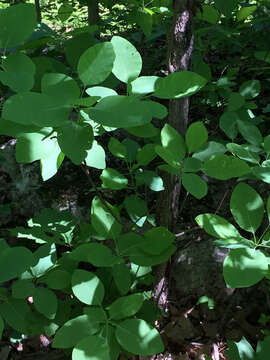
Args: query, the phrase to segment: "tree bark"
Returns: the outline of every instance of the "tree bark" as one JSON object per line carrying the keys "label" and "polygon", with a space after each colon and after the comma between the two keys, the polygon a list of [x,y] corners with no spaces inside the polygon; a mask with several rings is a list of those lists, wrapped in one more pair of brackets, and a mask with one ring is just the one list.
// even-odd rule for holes
{"label": "tree bark", "polygon": [[[174,14],[173,19],[173,24],[171,33],[169,37],[168,48],[168,69],[169,73],[191,69],[191,61],[194,37],[193,28],[193,18],[195,11],[193,0],[174,0],[173,5]],[[181,178],[164,172],[163,179],[165,190],[161,193],[157,203],[157,212],[159,219],[158,224],[167,227],[170,231],[175,232],[175,227],[178,219],[179,211],[179,203],[181,188]],[[173,127],[184,137],[188,125],[189,109],[189,98],[181,98],[183,99],[170,100],[169,107],[169,113],[167,123]],[[168,306],[168,270],[168,264],[163,264],[155,268],[156,281],[156,285],[153,292],[153,297],[157,299],[158,305],[166,311]]]}
{"label": "tree bark", "polygon": [[42,19],[41,13],[40,0],[35,0],[35,5],[36,9],[37,19],[38,23],[41,23]]}
{"label": "tree bark", "polygon": [[98,5],[99,1],[97,0],[88,0],[88,24],[89,26],[94,25],[99,23],[99,7]]}

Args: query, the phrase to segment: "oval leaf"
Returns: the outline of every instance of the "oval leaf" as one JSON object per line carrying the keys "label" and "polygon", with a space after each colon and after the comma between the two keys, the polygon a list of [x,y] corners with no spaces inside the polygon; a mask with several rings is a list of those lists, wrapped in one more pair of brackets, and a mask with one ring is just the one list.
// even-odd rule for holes
{"label": "oval leaf", "polygon": [[108,42],[104,42],[95,45],[91,47],[84,52],[79,59],[78,66],[78,74],[85,86],[90,85],[98,84],[104,81],[108,77],[112,70],[115,58],[115,53],[112,44]]}
{"label": "oval leaf", "polygon": [[158,331],[143,320],[139,319],[128,319],[117,325],[116,331],[116,338],[122,347],[133,354],[140,355],[151,355],[159,353],[164,350],[164,346]]}
{"label": "oval leaf", "polygon": [[130,317],[134,315],[138,312],[142,305],[144,301],[144,297],[143,294],[137,293],[139,294],[134,294],[122,297],[119,298],[112,303],[108,308],[109,314],[111,319],[119,320],[125,318]]}
{"label": "oval leaf", "polygon": [[201,122],[195,122],[188,127],[185,138],[186,144],[188,148],[189,153],[196,152],[194,151],[199,150],[202,145],[205,144],[208,138],[208,133],[203,123]]}
{"label": "oval leaf", "polygon": [[86,337],[77,343],[73,350],[72,355],[72,360],[111,360],[110,348],[108,343],[106,339],[100,336],[93,336],[95,335]]}
{"label": "oval leaf", "polygon": [[68,321],[57,331],[52,344],[53,348],[70,348],[76,345],[79,341],[88,336],[96,333],[100,328],[99,322],[89,321],[92,319],[87,315],[81,315]]}
{"label": "oval leaf", "polygon": [[94,273],[80,269],[76,269],[73,273],[71,281],[72,286],[72,290],[75,296],[82,302],[89,305],[97,305],[101,304],[105,293],[104,287],[101,281]]}
{"label": "oval leaf", "polygon": [[140,55],[134,46],[127,40],[123,38],[118,36],[114,36],[111,41],[115,54],[116,55],[112,71],[115,76],[122,82],[127,83],[137,78],[141,72],[142,66],[142,60]]}
{"label": "oval leaf", "polygon": [[206,182],[199,176],[196,174],[183,173],[182,176],[182,181],[183,185],[187,192],[188,192],[192,195],[198,199],[202,199],[206,195],[208,191],[208,187]]}
{"label": "oval leaf", "polygon": [[250,168],[244,161],[234,157],[221,154],[217,154],[212,156],[212,157],[204,162],[202,169],[208,176],[221,180],[227,180],[235,177],[239,177],[244,175],[250,172]]}
{"label": "oval leaf", "polygon": [[206,84],[207,80],[201,76],[193,72],[189,71],[182,71],[180,72],[174,72],[170,74],[166,77],[159,80],[155,83],[155,91],[153,96],[163,99],[175,99],[190,96],[199,91]]}
{"label": "oval leaf", "polygon": [[223,273],[225,281],[228,287],[235,288],[249,287],[253,285],[262,280],[266,273],[268,269],[268,262],[266,257],[261,251],[252,249],[244,248],[239,249],[232,249],[229,254],[225,259],[223,266]]}
{"label": "oval leaf", "polygon": [[230,208],[234,218],[237,223],[241,228],[254,234],[261,224],[264,214],[264,205],[263,201],[261,197],[252,187],[247,184],[243,183],[239,183],[234,189],[231,197],[230,204]]}
{"label": "oval leaf", "polygon": [[31,251],[24,247],[17,247],[9,248],[9,247],[1,250],[0,255],[0,283],[7,281],[19,276],[28,269],[36,264],[36,259]]}

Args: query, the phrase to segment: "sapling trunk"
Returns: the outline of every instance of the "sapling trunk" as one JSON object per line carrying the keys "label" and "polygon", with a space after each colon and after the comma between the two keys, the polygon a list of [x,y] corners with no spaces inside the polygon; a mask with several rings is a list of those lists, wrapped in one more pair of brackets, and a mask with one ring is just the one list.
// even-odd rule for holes
{"label": "sapling trunk", "polygon": [[[168,43],[168,69],[169,73],[184,70],[191,70],[191,61],[193,46],[194,35],[193,28],[193,18],[195,11],[193,0],[175,0],[173,4],[174,15],[173,18],[173,24]],[[164,172],[163,179],[165,189],[160,195],[158,202],[157,213],[159,217],[159,225],[167,227],[170,231],[175,232],[175,227],[178,219],[179,211],[179,200],[181,188],[181,180],[178,176],[174,176]],[[184,137],[188,125],[189,109],[189,98],[183,98],[169,101],[169,113],[167,123],[173,127]],[[166,276],[167,272],[167,264],[162,264],[155,269],[157,283],[152,294],[161,308],[167,310],[168,294],[168,285]]]}

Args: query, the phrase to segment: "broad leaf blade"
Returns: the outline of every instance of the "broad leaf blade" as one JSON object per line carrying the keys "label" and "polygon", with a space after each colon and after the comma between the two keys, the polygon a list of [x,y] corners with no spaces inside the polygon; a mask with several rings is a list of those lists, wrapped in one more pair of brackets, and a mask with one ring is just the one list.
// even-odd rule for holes
{"label": "broad leaf blade", "polygon": [[117,325],[116,331],[116,339],[124,349],[134,354],[141,355],[151,355],[159,353],[165,349],[160,336],[156,329],[151,326],[143,320],[139,319],[127,319]]}
{"label": "broad leaf blade", "polygon": [[261,224],[264,214],[264,206],[263,201],[261,197],[252,187],[247,184],[243,183],[239,183],[234,189],[230,201],[230,209],[236,222],[241,228],[254,234]]}
{"label": "broad leaf blade", "polygon": [[112,71],[115,76],[121,81],[126,83],[130,82],[138,77],[141,71],[142,67],[142,60],[140,55],[134,46],[127,40],[123,38],[118,36],[114,36],[111,41],[115,54],[116,55]]}
{"label": "broad leaf blade", "polygon": [[201,76],[193,72],[189,71],[183,71],[179,72],[174,72],[168,75],[167,77],[159,79],[155,84],[155,93],[152,95],[161,99],[175,99],[190,96],[194,94],[200,90],[206,84],[207,80]]}
{"label": "broad leaf blade", "polygon": [[267,259],[263,253],[259,250],[244,248],[240,249],[232,249],[229,254],[225,259],[223,266],[223,273],[225,281],[228,287],[235,288],[249,287],[255,284],[264,278],[268,269],[268,263]]}

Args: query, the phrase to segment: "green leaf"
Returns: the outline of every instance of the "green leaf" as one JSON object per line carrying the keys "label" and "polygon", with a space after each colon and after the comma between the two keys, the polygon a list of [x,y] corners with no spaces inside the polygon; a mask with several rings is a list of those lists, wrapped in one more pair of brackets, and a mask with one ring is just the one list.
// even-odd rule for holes
{"label": "green leaf", "polygon": [[186,144],[188,149],[189,153],[195,152],[197,150],[201,148],[201,146],[205,144],[208,138],[208,133],[203,123],[201,122],[195,122],[190,125],[187,130],[185,137]]}
{"label": "green leaf", "polygon": [[59,148],[58,143],[56,143],[54,151],[50,153],[50,155],[45,158],[41,159],[40,161],[41,175],[44,182],[54,176],[57,172],[63,161],[65,156],[61,151],[60,146]]}
{"label": "green leaf", "polygon": [[136,195],[131,195],[126,197],[124,201],[124,205],[128,214],[131,219],[137,226],[142,227],[147,217],[147,205],[145,201],[141,199]]}
{"label": "green leaf", "polygon": [[94,140],[91,149],[87,151],[87,155],[85,159],[87,166],[92,167],[99,169],[104,169],[106,166],[106,155],[104,150],[102,146],[100,145]]}
{"label": "green leaf", "polygon": [[84,314],[88,316],[89,320],[92,324],[99,323],[99,324],[106,323],[107,319],[107,317],[106,313],[101,306],[87,306],[83,308],[83,310]]}
{"label": "green leaf", "polygon": [[270,224],[270,195],[267,200],[267,205],[266,206],[267,210],[267,214],[269,222]]}
{"label": "green leaf", "polygon": [[138,312],[142,305],[144,301],[144,297],[142,293],[136,293],[138,294],[127,295],[129,296],[120,297],[113,302],[108,308],[110,319],[119,320],[125,318],[130,317],[134,315]]}
{"label": "green leaf", "polygon": [[102,99],[99,102],[94,108],[88,109],[87,113],[88,113],[91,119],[104,126],[114,127],[119,128],[126,128],[140,126],[151,122],[153,114],[152,113],[151,108],[148,107],[148,102],[146,101],[143,102],[136,98],[127,96],[120,95],[118,96],[109,96]]}
{"label": "green leaf", "polygon": [[19,124],[26,125],[35,125],[41,127],[50,126],[54,127],[57,126],[61,126],[64,122],[68,120],[68,117],[71,110],[69,106],[64,105],[60,104],[58,98],[54,98],[47,95],[33,92],[26,92],[10,96],[5,102],[3,106],[3,111],[2,115],[5,119]]}
{"label": "green leaf", "polygon": [[96,335],[94,335],[86,337],[77,343],[72,352],[72,360],[111,360],[110,348],[108,343],[106,339],[100,336]]}
{"label": "green leaf", "polygon": [[241,241],[243,238],[235,227],[225,219],[215,214],[206,213],[204,214],[198,215],[195,219],[195,220],[199,226],[203,228],[208,234],[216,238],[226,240],[230,240]]}
{"label": "green leaf", "polygon": [[237,20],[240,21],[244,20],[248,17],[255,11],[256,11],[257,7],[258,6],[254,5],[252,6],[242,7],[237,13]]}
{"label": "green leaf", "polygon": [[216,24],[219,18],[219,14],[217,10],[212,6],[208,5],[203,5],[198,11],[196,15],[197,18],[201,20],[205,21],[211,24]]}
{"label": "green leaf", "polygon": [[115,59],[112,71],[115,76],[121,81],[125,83],[130,82],[138,77],[141,71],[142,67],[142,60],[140,55],[134,46],[127,40],[121,37],[117,36],[113,36],[111,42],[113,49],[115,53]]}
{"label": "green leaf", "polygon": [[112,254],[112,252],[109,247],[99,243],[90,243],[92,244],[87,244],[88,246],[87,250],[89,251],[87,258],[87,261],[97,267],[110,267],[119,262],[118,258]]}
{"label": "green leaf", "polygon": [[38,263],[33,267],[31,267],[31,273],[34,277],[38,277],[42,276],[50,269],[54,266],[57,260],[56,248],[55,244],[46,244],[41,246],[34,252],[34,254],[38,260],[39,259]]}
{"label": "green leaf", "polygon": [[[245,81],[240,87],[239,89],[239,93],[245,98],[248,99],[252,99],[258,96],[261,90],[260,80],[249,80],[249,81]],[[243,9],[245,9],[244,7]]]}
{"label": "green leaf", "polygon": [[115,156],[120,158],[125,159],[126,155],[126,147],[117,139],[113,137],[111,137],[108,144],[108,148],[111,153]]}
{"label": "green leaf", "polygon": [[89,47],[94,45],[94,40],[93,35],[88,32],[85,32],[74,36],[73,35],[71,39],[66,40],[65,45],[65,53],[66,59],[69,65],[74,69],[76,69],[80,57]]}
{"label": "green leaf", "polygon": [[33,296],[34,290],[35,292],[35,287],[32,281],[28,280],[16,280],[12,285],[12,297],[19,299],[25,299],[30,296]]}
{"label": "green leaf", "polygon": [[148,109],[151,113],[152,117],[156,118],[161,119],[165,118],[168,114],[168,112],[167,108],[163,105],[155,101],[149,100],[147,101],[145,101],[144,104],[146,104]]}
{"label": "green leaf", "polygon": [[158,135],[159,135],[159,129],[155,127],[150,123],[149,123],[142,126],[134,127],[130,127],[126,129],[129,133],[137,137],[148,138],[154,137]]}
{"label": "green leaf", "polygon": [[213,155],[213,156],[204,162],[202,169],[207,175],[216,179],[223,180],[227,180],[231,178],[238,177],[242,176],[250,172],[250,168],[244,161],[234,157],[220,154]]}
{"label": "green leaf", "polygon": [[120,256],[128,255],[128,256],[133,254],[133,250],[139,247],[142,242],[143,242],[144,238],[136,233],[134,232],[130,232],[121,235],[116,239]]}
{"label": "green leaf", "polygon": [[190,96],[194,94],[200,90],[206,84],[207,80],[201,76],[193,72],[189,71],[183,71],[179,72],[174,72],[170,74],[164,78],[159,79],[155,84],[155,93],[152,95],[161,99],[175,99]]}
{"label": "green leaf", "polygon": [[155,354],[160,353],[165,349],[158,331],[143,320],[139,319],[127,319],[117,325],[116,332],[116,339],[124,349],[133,354],[140,355],[151,355]]}
{"label": "green leaf", "polygon": [[184,157],[186,153],[186,148],[185,143],[181,135],[172,127],[168,124],[165,124],[161,131],[161,140],[162,146],[156,146],[155,149],[158,155],[170,165],[173,167],[178,168],[180,167],[180,162]]}
{"label": "green leaf", "polygon": [[21,44],[29,38],[33,32],[37,24],[36,17],[36,10],[34,4],[16,4],[18,5],[10,6],[5,9],[1,9],[0,18],[0,26],[1,30],[0,37],[0,48],[6,49]]}
{"label": "green leaf", "polygon": [[270,183],[270,167],[264,167],[256,166],[252,168],[252,172],[256,177],[260,179],[266,183]]}
{"label": "green leaf", "polygon": [[232,92],[229,97],[228,102],[228,110],[229,112],[233,112],[238,110],[242,108],[243,107],[245,103],[245,99],[244,98],[241,94],[234,92]]}
{"label": "green leaf", "polygon": [[[265,137],[264,138],[264,149],[267,153],[268,155],[270,152],[270,135],[269,135]],[[0,123],[1,125],[1,121]]]}
{"label": "green leaf", "polygon": [[267,359],[270,349],[270,336],[266,336],[262,341],[258,341],[256,351],[257,360],[262,360]]}
{"label": "green leaf", "polygon": [[100,327],[99,322],[95,322],[87,315],[80,315],[66,322],[57,332],[52,343],[52,347],[57,348],[62,348],[62,349],[74,347],[79,341],[90,335],[92,335],[99,331]]}
{"label": "green leaf", "polygon": [[110,237],[114,238],[120,234],[122,227],[120,223],[115,219],[119,219],[119,212],[117,208],[112,206],[107,202],[107,208],[96,195],[92,201],[91,212],[91,222],[94,228],[98,234],[103,236],[106,238],[110,238]]}
{"label": "green leaf", "polygon": [[2,317],[0,315],[0,339],[2,339],[2,336],[5,326],[4,322]]}
{"label": "green leaf", "polygon": [[266,51],[256,51],[254,54],[256,59],[269,63],[270,63],[270,54],[268,50]]}
{"label": "green leaf", "polygon": [[27,133],[21,136],[18,140],[16,144],[16,161],[19,163],[30,163],[34,161],[46,158],[52,154],[58,147],[57,141],[49,137],[44,140],[43,139],[51,132],[51,128],[44,128],[38,133]]}
{"label": "green leaf", "polygon": [[219,120],[219,126],[224,133],[230,138],[232,139],[236,138],[236,137],[238,133],[237,123],[237,119],[239,118],[238,114],[235,112],[233,112],[225,111]]}
{"label": "green leaf", "polygon": [[230,359],[239,360],[249,360],[257,358],[255,353],[252,347],[249,343],[245,338],[246,337],[242,337],[242,338],[239,342],[235,342],[229,341],[228,342],[229,349],[225,351],[225,353]]}
{"label": "green leaf", "polygon": [[11,328],[20,332],[21,334],[25,334],[29,333],[29,324],[27,320],[27,316],[31,311],[30,307],[28,306],[26,301],[21,299],[18,299],[10,298],[6,301],[1,303],[0,306],[0,313],[2,317],[5,321]]}
{"label": "green leaf", "polygon": [[65,288],[69,286],[71,278],[70,273],[64,270],[60,270],[56,269],[49,272],[49,273],[46,277],[44,282],[52,289],[60,290]]}
{"label": "green leaf", "polygon": [[15,92],[25,92],[29,91],[33,88],[35,79],[34,80],[35,70],[35,66],[31,59],[26,55],[17,51],[16,53],[10,54],[7,59],[3,61],[2,68],[5,70],[0,72],[0,80],[3,84],[8,86]]}
{"label": "green leaf", "polygon": [[124,145],[126,149],[126,155],[125,159],[130,163],[134,162],[136,158],[137,154],[137,153],[140,148],[139,144],[135,141],[129,138],[127,138],[122,141],[122,145]]}
{"label": "green leaf", "polygon": [[62,151],[74,164],[79,165],[84,161],[87,156],[87,150],[91,148],[93,141],[93,131],[92,127],[86,124],[80,124],[75,122],[69,121],[63,126],[61,128],[58,133],[58,142],[60,147]]}
{"label": "green leaf", "polygon": [[102,185],[104,188],[108,188],[114,190],[120,190],[126,187],[128,183],[128,179],[126,177],[116,170],[112,168],[107,168],[103,170],[101,176],[100,174],[100,178],[102,181]]}
{"label": "green leaf", "polygon": [[72,290],[75,296],[82,302],[89,305],[100,305],[103,300],[105,291],[103,285],[101,281],[94,273],[79,269],[77,269],[73,272],[71,281],[72,285]]}
{"label": "green leaf", "polygon": [[132,255],[130,255],[130,261],[135,264],[142,266],[153,266],[166,262],[172,255],[176,250],[176,247],[173,245],[171,245],[163,252],[157,255],[149,255],[151,254],[145,252],[138,247],[134,247],[132,250]]}
{"label": "green leaf", "polygon": [[58,11],[58,15],[59,19],[63,22],[65,21],[72,15],[73,11],[73,7],[72,5],[67,3],[63,3],[59,8]]}
{"label": "green leaf", "polygon": [[123,295],[129,292],[132,283],[131,274],[129,269],[126,264],[122,263],[123,264],[115,264],[112,268],[112,273],[114,281],[121,295],[122,294]]}
{"label": "green leaf", "polygon": [[222,13],[227,17],[231,17],[232,15],[233,10],[235,9],[239,1],[240,0],[228,0],[225,2],[222,0],[215,0],[215,7]]}
{"label": "green leaf", "polygon": [[136,157],[138,164],[141,165],[145,166],[149,164],[156,156],[155,148],[155,144],[153,144],[149,143],[151,144],[146,144],[143,148],[139,149],[139,150]]}
{"label": "green leaf", "polygon": [[182,183],[187,192],[188,192],[196,198],[198,199],[202,199],[206,195],[208,191],[208,187],[206,182],[199,176],[196,174],[183,173],[182,176]]}
{"label": "green leaf", "polygon": [[26,134],[27,133],[32,133],[39,132],[41,128],[33,125],[26,126],[28,125],[22,125],[14,122],[8,121],[4,118],[0,118],[0,132],[2,135],[6,135],[11,137],[18,138]]}
{"label": "green leaf", "polygon": [[39,287],[37,288],[36,288],[34,293],[33,295],[33,299],[34,305],[38,312],[39,312],[49,319],[54,319],[57,311],[58,304],[56,295],[49,289],[43,287]]}
{"label": "green leaf", "polygon": [[261,146],[262,141],[263,143],[263,138],[260,131],[257,127],[258,126],[253,125],[251,121],[246,121],[239,119],[238,118],[237,123],[239,131],[246,141],[254,145]]}
{"label": "green leaf", "polygon": [[230,203],[230,209],[233,216],[238,225],[243,229],[250,232],[254,234],[261,224],[264,214],[264,205],[263,201],[261,197],[252,187],[247,184],[243,183],[239,183],[234,189],[231,196]]}
{"label": "green leaf", "polygon": [[150,36],[152,32],[153,20],[153,12],[145,7],[143,8],[142,9],[141,7],[137,9],[136,20],[137,25],[139,25],[146,37],[149,37]]}
{"label": "green leaf", "polygon": [[223,266],[223,274],[227,287],[234,288],[250,287],[263,279],[268,269],[268,263],[267,259],[263,253],[259,250],[245,248],[239,249],[232,249],[225,259]]}
{"label": "green leaf", "polygon": [[116,91],[112,89],[105,87],[100,86],[97,86],[89,88],[86,91],[87,94],[91,96],[96,97],[104,98],[108,96],[111,96],[118,95]]}
{"label": "green leaf", "polygon": [[213,155],[219,154],[223,154],[227,151],[226,150],[225,146],[221,143],[213,141],[209,141],[199,150],[195,152],[192,156],[192,157],[201,161],[204,161],[208,159]]}
{"label": "green leaf", "polygon": [[160,79],[160,77],[156,76],[141,76],[131,82],[131,88],[132,94],[144,95],[145,94],[151,93],[155,91],[155,85],[158,79]]}
{"label": "green leaf", "polygon": [[0,255],[0,283],[11,280],[14,278],[18,277],[32,266],[36,265],[36,259],[31,251],[24,247],[10,247],[2,249]]}
{"label": "green leaf", "polygon": [[228,143],[226,146],[229,151],[234,155],[238,156],[241,159],[250,162],[254,164],[259,164],[260,162],[260,157],[255,153],[245,148],[244,146],[232,143]]}
{"label": "green leaf", "polygon": [[165,124],[161,131],[161,140],[162,146],[172,153],[176,155],[179,159],[179,160],[183,160],[184,157],[186,153],[186,150],[185,143],[182,137],[173,127],[168,124]]}
{"label": "green leaf", "polygon": [[163,182],[162,178],[158,175],[154,171],[146,170],[139,169],[136,174],[136,182],[137,186],[139,186],[145,183],[146,184],[147,184],[150,189],[154,191],[160,191],[164,190]]}
{"label": "green leaf", "polygon": [[192,157],[193,158],[186,158],[183,160],[182,169],[183,172],[197,172],[201,170],[202,163],[201,161],[197,159]]}
{"label": "green leaf", "polygon": [[57,97],[61,104],[73,104],[76,99],[80,97],[80,89],[75,80],[67,75],[58,73],[50,73],[46,74],[42,77],[41,84],[41,88],[43,93],[53,97]]}
{"label": "green leaf", "polygon": [[140,248],[145,252],[152,255],[159,255],[168,249],[172,244],[175,239],[175,237],[173,233],[172,233],[164,227],[160,226],[161,227],[155,227],[145,233],[144,238],[146,239],[140,244]]}
{"label": "green leaf", "polygon": [[93,46],[89,48],[83,53],[79,59],[78,64],[78,73],[79,77],[82,81],[85,86],[90,85],[99,84],[105,80],[110,74],[112,70],[114,65],[115,57],[114,49],[111,43],[107,42],[103,42]]}

